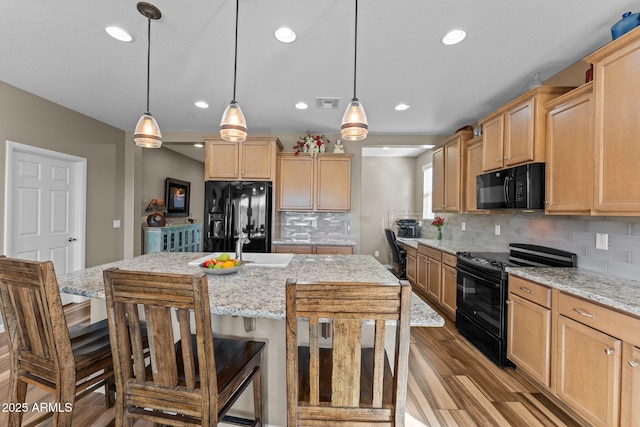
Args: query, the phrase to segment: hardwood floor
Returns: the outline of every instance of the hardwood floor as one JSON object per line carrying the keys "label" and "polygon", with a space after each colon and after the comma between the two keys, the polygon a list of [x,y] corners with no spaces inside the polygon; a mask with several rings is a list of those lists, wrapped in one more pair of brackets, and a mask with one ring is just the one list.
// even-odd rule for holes
{"label": "hardwood floor", "polygon": [[[443,426],[567,426],[581,426],[512,369],[501,369],[494,365],[460,336],[452,323],[447,320],[444,328],[412,328],[409,367],[410,371],[407,396],[406,427]],[[105,410],[103,395],[96,394],[77,401],[74,411],[74,427],[107,426],[114,416],[114,409]],[[5,334],[0,335],[0,405],[6,402],[9,371],[9,357]],[[66,305],[68,324],[73,325],[83,325],[89,322],[89,303]],[[27,399],[31,408],[34,403],[47,402],[51,396],[29,387]],[[39,414],[27,413],[23,422],[36,418]],[[2,413],[0,417],[0,425],[6,425],[6,414]],[[137,422],[135,427],[148,427],[150,423]],[[51,420],[46,420],[41,426],[51,426]]]}

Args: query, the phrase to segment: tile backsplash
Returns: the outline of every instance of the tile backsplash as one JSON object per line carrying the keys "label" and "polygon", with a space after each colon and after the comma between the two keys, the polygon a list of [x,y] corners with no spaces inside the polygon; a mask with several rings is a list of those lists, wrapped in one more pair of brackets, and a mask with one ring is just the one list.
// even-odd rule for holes
{"label": "tile backsplash", "polygon": [[[590,270],[608,273],[617,276],[640,280],[640,217],[549,216],[539,213],[522,213],[513,215],[471,215],[457,214],[439,215],[447,218],[442,229],[444,238],[474,246],[483,247],[489,250],[506,251],[509,243],[527,243],[552,247],[576,253],[578,258],[578,267]],[[424,220],[422,232],[422,238],[435,238],[436,233],[429,220]],[[608,250],[596,249],[596,233],[608,234]],[[496,225],[500,225],[500,235],[495,235]],[[466,230],[461,229],[464,221]]]}
{"label": "tile backsplash", "polygon": [[286,240],[308,241],[312,239],[327,238],[340,238],[349,237],[350,233],[350,213],[346,212],[280,212],[280,232],[281,239]]}

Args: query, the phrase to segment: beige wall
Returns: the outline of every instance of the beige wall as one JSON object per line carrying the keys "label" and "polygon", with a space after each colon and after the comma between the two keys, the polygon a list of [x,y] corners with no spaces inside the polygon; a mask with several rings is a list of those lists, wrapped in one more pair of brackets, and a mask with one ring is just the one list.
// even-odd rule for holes
{"label": "beige wall", "polygon": [[[123,258],[123,228],[113,229],[113,219],[123,219],[124,209],[122,193],[124,189],[124,148],[125,132],[4,83],[0,81],[0,175],[5,182],[6,140],[81,157],[87,158],[87,186],[86,265],[91,266]],[[4,224],[4,185],[0,185],[0,224]],[[0,227],[0,241],[4,242],[4,227]]]}

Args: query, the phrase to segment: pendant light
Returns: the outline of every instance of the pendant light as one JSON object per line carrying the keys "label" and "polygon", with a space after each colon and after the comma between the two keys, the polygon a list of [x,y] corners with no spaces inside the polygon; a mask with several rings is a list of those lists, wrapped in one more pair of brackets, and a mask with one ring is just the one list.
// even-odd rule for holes
{"label": "pendant light", "polygon": [[149,3],[139,2],[136,7],[140,13],[148,19],[148,38],[147,61],[147,85],[146,112],[142,115],[137,124],[134,133],[134,140],[136,145],[145,148],[160,148],[162,144],[162,138],[160,130],[156,121],[149,111],[149,99],[150,51],[151,19],[156,20],[161,17],[161,13],[159,9]]}
{"label": "pendant light", "polygon": [[241,142],[246,140],[247,132],[246,122],[243,114],[236,100],[237,55],[238,35],[238,22],[239,0],[236,1],[235,43],[234,64],[233,95],[233,99],[224,111],[220,124],[220,135],[223,140],[234,142]]}
{"label": "pendant light", "polygon": [[359,101],[356,95],[356,79],[357,57],[357,33],[358,11],[358,0],[355,0],[355,36],[354,67],[354,95],[351,101],[347,107],[342,120],[341,131],[341,135],[343,139],[353,141],[362,140],[366,138],[368,131],[368,125],[365,111],[362,105]]}

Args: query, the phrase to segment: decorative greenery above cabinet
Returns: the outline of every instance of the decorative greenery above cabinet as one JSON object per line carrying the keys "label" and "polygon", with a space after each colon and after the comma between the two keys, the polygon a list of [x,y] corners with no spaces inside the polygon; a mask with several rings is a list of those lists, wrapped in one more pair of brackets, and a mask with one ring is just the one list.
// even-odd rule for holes
{"label": "decorative greenery above cabinet", "polygon": [[271,181],[275,178],[276,162],[276,152],[282,150],[282,145],[277,137],[254,137],[242,142],[233,142],[225,141],[219,138],[205,138],[205,180],[240,180],[263,181]]}

